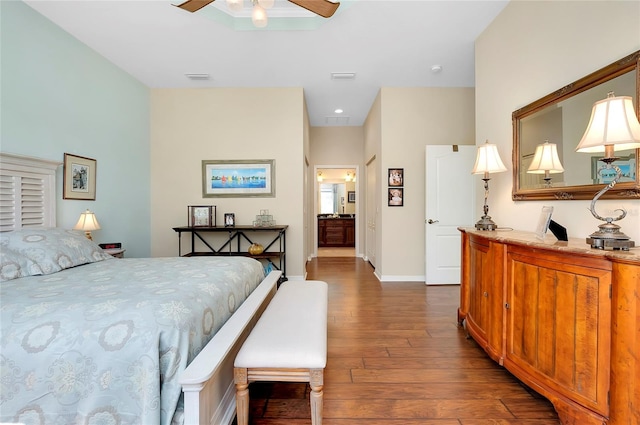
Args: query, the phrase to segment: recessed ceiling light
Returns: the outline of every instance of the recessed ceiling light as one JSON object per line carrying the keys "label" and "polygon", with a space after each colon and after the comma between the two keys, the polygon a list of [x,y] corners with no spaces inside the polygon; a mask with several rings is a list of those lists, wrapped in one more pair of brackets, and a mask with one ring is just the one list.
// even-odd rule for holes
{"label": "recessed ceiling light", "polygon": [[337,110],[336,108],[334,112],[337,114],[342,114],[344,112],[343,109],[338,108]]}
{"label": "recessed ceiling light", "polygon": [[434,65],[431,67],[431,71],[434,73],[438,73],[442,71],[442,66],[440,65]]}

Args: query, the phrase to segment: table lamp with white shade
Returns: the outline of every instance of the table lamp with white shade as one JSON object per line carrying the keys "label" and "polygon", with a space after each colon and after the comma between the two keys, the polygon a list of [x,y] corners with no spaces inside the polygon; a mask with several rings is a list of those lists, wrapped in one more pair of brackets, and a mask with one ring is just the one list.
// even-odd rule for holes
{"label": "table lamp with white shade", "polygon": [[75,230],[81,230],[85,232],[85,236],[90,240],[93,240],[91,233],[91,231],[100,229],[100,226],[94,213],[87,209],[85,212],[81,213],[80,217],[78,221],[74,227]]}
{"label": "table lamp with white shade", "polygon": [[489,191],[488,183],[490,179],[488,174],[507,171],[499,155],[496,144],[491,144],[486,141],[485,144],[478,146],[476,161],[471,174],[483,174],[484,187],[485,191],[483,212],[484,214],[479,221],[475,224],[475,228],[479,230],[497,230],[498,227],[488,214],[489,208],[487,203]]}
{"label": "table lamp with white shade", "polygon": [[617,209],[621,214],[616,217],[601,217],[595,210],[595,203],[602,195],[617,184],[622,175],[621,169],[613,163],[619,158],[615,156],[615,151],[640,148],[640,124],[634,110],[631,96],[615,96],[613,92],[609,92],[606,99],[596,102],[593,106],[592,114],[586,130],[576,149],[577,152],[597,153],[603,151],[605,157],[598,159],[606,164],[606,169],[614,168],[616,175],[612,181],[596,194],[591,203],[590,210],[594,217],[605,222],[599,225],[599,230],[591,234],[586,240],[592,248],[603,249],[607,248],[627,250],[636,244],[626,235],[620,231],[620,227],[612,222],[620,220],[626,216],[626,211],[622,209]]}

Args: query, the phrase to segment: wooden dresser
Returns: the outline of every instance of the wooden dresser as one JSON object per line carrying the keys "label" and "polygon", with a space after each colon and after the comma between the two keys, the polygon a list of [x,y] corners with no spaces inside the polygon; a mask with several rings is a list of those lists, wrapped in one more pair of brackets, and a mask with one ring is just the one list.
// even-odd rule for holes
{"label": "wooden dresser", "polygon": [[537,239],[533,233],[514,231],[481,231],[461,227],[462,239],[461,296],[458,321],[491,357],[525,383],[552,402],[563,425],[640,425],[640,279],[640,249],[636,248],[629,251],[605,251],[591,249],[582,238],[560,243],[551,234],[544,240]]}

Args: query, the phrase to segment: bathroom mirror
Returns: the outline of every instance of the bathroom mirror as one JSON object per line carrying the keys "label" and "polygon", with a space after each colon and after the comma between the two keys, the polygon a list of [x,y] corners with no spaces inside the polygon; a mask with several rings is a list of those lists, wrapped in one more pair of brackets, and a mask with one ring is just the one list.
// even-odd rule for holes
{"label": "bathroom mirror", "polygon": [[[575,149],[588,125],[594,103],[607,97],[608,92],[613,91],[616,96],[631,96],[637,115],[639,110],[640,82],[640,50],[513,112],[513,185],[512,200],[591,199],[610,180],[610,176],[597,172],[604,164],[598,161],[602,154],[576,153]],[[638,158],[640,149],[615,152],[620,159],[615,163],[623,170],[623,177],[617,185],[606,193],[602,198],[640,198],[640,182]],[[564,169],[562,173],[550,174],[550,185],[543,180],[545,174],[532,174],[527,172],[537,146],[547,141],[557,144],[558,155]]]}
{"label": "bathroom mirror", "polygon": [[320,187],[320,214],[345,214],[345,198],[346,194],[345,183],[323,183],[319,185]]}

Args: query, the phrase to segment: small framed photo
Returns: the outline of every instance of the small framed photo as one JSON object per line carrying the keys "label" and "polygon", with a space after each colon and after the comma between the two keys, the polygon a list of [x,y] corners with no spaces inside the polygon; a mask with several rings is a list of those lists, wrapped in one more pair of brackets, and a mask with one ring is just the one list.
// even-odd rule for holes
{"label": "small framed photo", "polygon": [[553,206],[543,206],[539,217],[535,232],[536,238],[543,240],[548,229],[553,211]]}
{"label": "small framed photo", "polygon": [[216,217],[216,206],[189,206],[188,211],[189,227],[216,227],[215,215]]}
{"label": "small framed photo", "polygon": [[404,179],[403,176],[404,173],[403,168],[389,168],[388,171],[388,186],[393,187],[401,187],[404,185],[403,182]]}
{"label": "small framed photo", "polygon": [[235,214],[233,213],[225,213],[224,216],[224,226],[227,227],[234,227],[235,225]]}
{"label": "small framed photo", "polygon": [[355,191],[348,191],[348,203],[355,203],[356,197]]}
{"label": "small framed photo", "polygon": [[97,162],[95,159],[64,153],[63,190],[63,199],[92,200],[96,200],[96,172]]}
{"label": "small framed photo", "polygon": [[388,206],[403,206],[403,188],[388,188]]}

